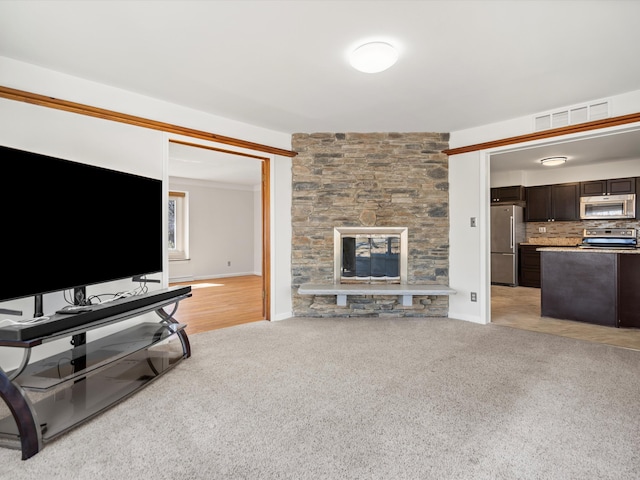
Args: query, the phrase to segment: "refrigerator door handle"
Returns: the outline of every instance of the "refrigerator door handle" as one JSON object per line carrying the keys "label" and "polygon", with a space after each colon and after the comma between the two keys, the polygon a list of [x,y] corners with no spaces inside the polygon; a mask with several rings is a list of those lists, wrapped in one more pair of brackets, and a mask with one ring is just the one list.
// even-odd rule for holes
{"label": "refrigerator door handle", "polygon": [[510,216],[510,246],[512,250],[514,247],[514,217],[512,216]]}

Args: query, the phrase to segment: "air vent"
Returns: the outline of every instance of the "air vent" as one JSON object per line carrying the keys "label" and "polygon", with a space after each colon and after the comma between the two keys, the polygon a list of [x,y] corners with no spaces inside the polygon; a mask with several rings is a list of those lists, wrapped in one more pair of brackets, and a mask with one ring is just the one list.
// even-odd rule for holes
{"label": "air vent", "polygon": [[551,128],[551,115],[543,115],[545,116],[540,116],[535,118],[535,131],[545,130]]}
{"label": "air vent", "polygon": [[572,123],[581,123],[589,121],[589,108],[586,106],[574,108],[569,111],[570,118],[572,119]]}
{"label": "air vent", "polygon": [[596,104],[590,105],[589,110],[590,114],[589,119],[592,120],[597,120],[607,118],[609,117],[609,111],[608,106],[609,108],[608,102],[602,102]]}
{"label": "air vent", "polygon": [[559,127],[565,126],[569,125],[569,111],[560,111],[562,112],[557,112],[552,114],[552,119],[551,123],[554,128]]}
{"label": "air vent", "polygon": [[607,118],[609,117],[609,101],[604,101],[591,104],[572,107],[568,109],[539,115],[535,117],[534,125],[535,131],[539,131],[554,128],[556,128]]}

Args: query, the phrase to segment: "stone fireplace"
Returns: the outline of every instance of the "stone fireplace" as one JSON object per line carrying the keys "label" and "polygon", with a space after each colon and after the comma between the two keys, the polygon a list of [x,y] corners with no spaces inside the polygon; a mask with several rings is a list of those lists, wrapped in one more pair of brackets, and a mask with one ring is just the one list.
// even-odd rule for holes
{"label": "stone fireplace", "polygon": [[449,226],[448,211],[448,156],[441,151],[448,148],[448,133],[315,133],[292,135],[292,147],[298,154],[292,161],[292,295],[294,316],[337,317],[369,316],[413,317],[446,316],[448,312],[448,297],[414,294],[412,302],[403,302],[397,295],[371,294],[348,294],[346,305],[337,303],[335,295],[298,294],[302,284],[341,285],[358,288],[379,287],[377,292],[389,287],[438,284],[448,285]]}
{"label": "stone fireplace", "polygon": [[407,283],[407,271],[408,229],[404,227],[335,227],[334,232],[334,283],[394,283],[403,284]]}

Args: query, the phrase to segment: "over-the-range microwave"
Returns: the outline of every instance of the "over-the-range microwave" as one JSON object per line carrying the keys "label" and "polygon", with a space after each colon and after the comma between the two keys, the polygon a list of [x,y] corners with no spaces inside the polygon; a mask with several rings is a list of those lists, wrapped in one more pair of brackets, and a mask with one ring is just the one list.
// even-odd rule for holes
{"label": "over-the-range microwave", "polygon": [[624,219],[635,218],[636,214],[636,194],[628,194],[624,195],[608,195],[585,197],[580,197],[580,219],[596,219],[600,220],[609,219]]}

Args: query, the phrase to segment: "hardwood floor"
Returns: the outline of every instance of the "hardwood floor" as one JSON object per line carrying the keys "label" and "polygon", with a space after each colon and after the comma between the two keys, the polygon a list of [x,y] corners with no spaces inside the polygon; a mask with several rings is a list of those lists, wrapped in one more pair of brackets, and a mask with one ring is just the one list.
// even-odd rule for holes
{"label": "hardwood floor", "polygon": [[640,328],[619,328],[589,324],[575,321],[550,318],[540,316],[540,288],[514,287],[491,285],[491,306],[492,323],[499,325],[557,335],[633,349],[640,350]]}
{"label": "hardwood floor", "polygon": [[186,331],[189,335],[240,324],[264,320],[262,312],[262,276],[247,276],[219,278],[186,282],[176,282],[169,285],[192,285],[192,296],[180,302],[176,316],[177,320],[187,325]]}

